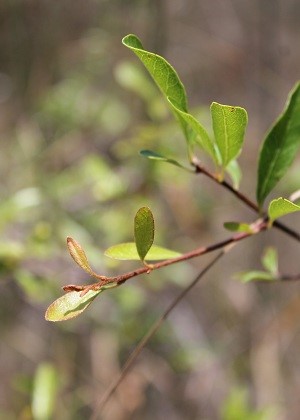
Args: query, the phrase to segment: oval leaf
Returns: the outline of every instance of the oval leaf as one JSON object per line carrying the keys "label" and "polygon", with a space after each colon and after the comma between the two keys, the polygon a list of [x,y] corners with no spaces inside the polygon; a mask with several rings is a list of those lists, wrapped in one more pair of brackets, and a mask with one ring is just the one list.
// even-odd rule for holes
{"label": "oval leaf", "polygon": [[270,221],[272,222],[276,219],[285,215],[295,212],[300,211],[300,206],[284,198],[281,197],[279,198],[271,201],[269,205],[268,214]]}
{"label": "oval leaf", "polygon": [[145,257],[152,245],[154,240],[154,232],[155,228],[154,223],[154,219],[153,215],[151,211],[148,207],[141,207],[137,212],[135,216],[134,223],[134,235],[136,247],[139,256],[142,261],[144,261]]}
{"label": "oval leaf", "polygon": [[90,266],[87,258],[85,253],[83,249],[77,241],[70,237],[68,237],[67,240],[67,244],[69,252],[74,261],[85,271],[91,275],[93,274],[93,272]]}
{"label": "oval leaf", "polygon": [[55,322],[58,321],[64,321],[76,317],[82,313],[93,301],[102,290],[95,291],[91,290],[81,297],[81,292],[73,291],[67,293],[56,300],[49,306],[46,312],[45,317],[46,320]]}
{"label": "oval leaf", "polygon": [[261,207],[265,199],[281,178],[283,177],[293,161],[300,145],[300,83],[298,82],[290,94],[284,111],[266,136],[260,154],[258,166],[257,194],[257,199],[258,203]]}
{"label": "oval leaf", "polygon": [[[114,259],[121,260],[140,260],[139,254],[138,254],[135,243],[122,243],[124,244],[119,244],[111,247],[106,250],[104,254],[109,257]],[[175,251],[170,250],[165,248],[154,245],[153,244],[151,248],[148,252],[146,257],[147,261],[155,261],[175,258],[180,256],[181,254]]]}
{"label": "oval leaf", "polygon": [[212,123],[216,142],[221,155],[222,165],[224,170],[230,162],[232,160],[238,156],[241,150],[244,138],[245,130],[247,125],[248,119],[247,113],[245,109],[240,107],[224,105],[214,102],[211,104],[211,111]]}

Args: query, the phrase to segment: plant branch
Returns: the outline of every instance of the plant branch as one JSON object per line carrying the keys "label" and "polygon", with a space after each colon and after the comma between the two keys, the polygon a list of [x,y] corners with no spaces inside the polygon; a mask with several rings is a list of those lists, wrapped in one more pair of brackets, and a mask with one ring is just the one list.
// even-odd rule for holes
{"label": "plant branch", "polygon": [[186,261],[191,259],[214,251],[225,247],[231,244],[233,244],[245,239],[267,229],[268,225],[266,219],[259,219],[252,224],[253,232],[246,232],[238,233],[222,241],[205,247],[201,247],[177,257],[153,264],[136,269],[127,273],[112,277],[106,277],[102,275],[93,274],[94,277],[101,281],[88,285],[83,285],[79,286],[75,285],[67,285],[62,288],[66,291],[81,291],[83,295],[90,290],[98,290],[110,283],[116,283],[119,285],[136,276],[150,272],[176,263]]}
{"label": "plant branch", "polygon": [[[259,208],[255,202],[250,199],[245,195],[239,191],[235,189],[232,185],[225,180],[220,180],[217,175],[214,174],[209,171],[203,166],[200,163],[195,157],[192,162],[193,167],[194,166],[196,174],[203,174],[224,188],[229,191],[250,208],[257,213],[260,214],[261,212]],[[273,226],[287,234],[291,237],[300,242],[300,234],[297,232],[278,221],[273,222]],[[265,214],[262,216],[266,216]]]}
{"label": "plant branch", "polygon": [[170,304],[163,314],[157,320],[138,344],[128,358],[122,369],[120,373],[112,383],[106,391],[102,397],[91,418],[91,420],[96,420],[103,409],[111,397],[125,377],[135,361],[141,352],[163,323],[172,311],[187,294],[200,280],[217,262],[222,256],[232,248],[233,245],[225,247],[222,251],[217,254],[212,260],[196,277],[188,286],[184,288],[181,292]]}

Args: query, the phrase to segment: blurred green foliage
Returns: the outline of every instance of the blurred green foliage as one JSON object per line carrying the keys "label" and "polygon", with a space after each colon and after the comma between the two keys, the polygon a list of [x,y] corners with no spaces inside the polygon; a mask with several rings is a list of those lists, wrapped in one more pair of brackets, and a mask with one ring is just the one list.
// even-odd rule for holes
{"label": "blurred green foliage", "polygon": [[240,389],[233,389],[227,399],[224,403],[222,410],[223,412],[221,416],[222,420],[272,420],[276,416],[276,412],[274,409],[254,410],[250,409],[247,400],[247,391]]}

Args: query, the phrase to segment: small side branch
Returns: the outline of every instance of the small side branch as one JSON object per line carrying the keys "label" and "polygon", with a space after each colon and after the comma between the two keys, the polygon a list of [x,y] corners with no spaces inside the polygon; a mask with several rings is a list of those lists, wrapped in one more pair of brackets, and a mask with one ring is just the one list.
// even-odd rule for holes
{"label": "small side branch", "polygon": [[[246,232],[238,233],[227,239],[222,241],[205,247],[201,247],[177,257],[159,262],[151,265],[151,271],[159,269],[177,263],[189,260],[214,251],[227,247],[267,229],[268,227],[267,221],[263,219],[259,219],[252,224],[253,228],[253,233]],[[74,291],[81,291],[82,295],[86,294],[90,290],[98,290],[107,285],[113,283],[120,285],[124,283],[128,280],[139,275],[149,273],[149,267],[144,266],[127,273],[112,277],[107,277],[94,273],[93,277],[101,279],[98,282],[87,285],[67,285],[62,288],[67,292]]]}
{"label": "small side branch", "polygon": [[[195,174],[203,174],[216,183],[220,185],[235,196],[248,207],[260,215],[260,210],[256,203],[250,199],[245,195],[236,189],[230,184],[225,180],[220,181],[220,180],[217,176],[206,169],[195,157],[192,163],[195,169]],[[300,234],[294,230],[288,227],[279,221],[274,221],[273,226],[285,233],[300,243]],[[262,216],[266,216],[264,213]]]}

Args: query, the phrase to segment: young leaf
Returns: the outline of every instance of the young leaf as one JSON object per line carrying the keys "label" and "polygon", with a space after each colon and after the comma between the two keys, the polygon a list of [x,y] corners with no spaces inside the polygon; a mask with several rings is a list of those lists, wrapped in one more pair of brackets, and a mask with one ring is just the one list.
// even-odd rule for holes
{"label": "young leaf", "polygon": [[268,272],[262,271],[249,271],[247,272],[240,273],[236,276],[241,282],[246,283],[252,281],[272,281],[276,280],[272,274]]}
{"label": "young leaf", "polygon": [[241,183],[242,173],[240,167],[237,161],[234,159],[227,165],[226,170],[232,180],[233,184],[233,187],[237,190],[239,189],[240,181]]}
{"label": "young leaf", "polygon": [[144,261],[145,258],[154,241],[154,232],[155,228],[154,223],[154,219],[153,215],[151,211],[148,207],[141,207],[137,212],[135,216],[134,223],[134,233],[135,241],[137,252],[141,260]]}
{"label": "young leaf", "polygon": [[191,172],[191,170],[182,165],[178,162],[175,160],[171,158],[168,158],[155,152],[148,150],[141,150],[139,153],[143,156],[149,159],[161,161],[169,163],[186,170],[190,172]]}
{"label": "young leaf", "polygon": [[74,261],[85,271],[92,276],[93,272],[93,271],[90,266],[87,258],[85,253],[83,249],[77,241],[70,237],[67,237],[67,244],[69,252]]}
{"label": "young leaf", "polygon": [[96,291],[92,290],[88,291],[85,295],[81,296],[81,291],[76,291],[68,292],[53,302],[48,308],[45,315],[46,320],[55,322],[58,321],[64,321],[76,317],[82,313],[93,301],[100,293],[107,289],[114,288],[118,284],[114,283],[103,287],[99,290]]}
{"label": "young leaf", "polygon": [[[140,260],[140,257],[137,251],[136,244],[134,243],[124,243],[115,245],[107,249],[104,254],[109,257],[114,259],[121,260]],[[161,247],[154,245],[152,245],[146,256],[147,261],[155,261],[168,259],[175,258],[181,255],[180,253]]]}
{"label": "young leaf", "polygon": [[283,177],[293,161],[300,145],[300,83],[298,82],[291,92],[288,99],[284,112],[275,123],[265,138],[260,154],[258,166],[257,194],[257,200],[260,207],[262,206],[265,199],[281,178]]}
{"label": "young leaf", "polygon": [[93,301],[103,290],[98,290],[96,291],[90,290],[83,296],[81,296],[81,292],[77,291],[68,292],[64,295],[54,301],[48,308],[45,315],[46,320],[55,322],[58,321],[64,321],[76,317],[82,313]]}
{"label": "young leaf", "polygon": [[253,229],[252,229],[251,225],[245,223],[233,222],[225,222],[224,225],[225,228],[230,231],[235,232],[240,232],[253,233]]}
{"label": "young leaf", "polygon": [[262,257],[262,263],[265,269],[269,271],[273,276],[277,276],[278,274],[278,257],[276,249],[272,247],[268,247],[265,251]]}
{"label": "young leaf", "polygon": [[291,213],[295,212],[300,211],[300,206],[284,198],[280,197],[280,198],[272,200],[269,205],[268,211],[268,215],[271,222],[278,218],[288,214]]}
{"label": "young leaf", "polygon": [[241,150],[244,138],[245,130],[247,125],[248,119],[246,110],[243,108],[223,105],[213,102],[211,106],[211,112],[213,128],[216,141],[221,155],[222,165],[224,169],[225,169],[231,160],[237,157]]}

